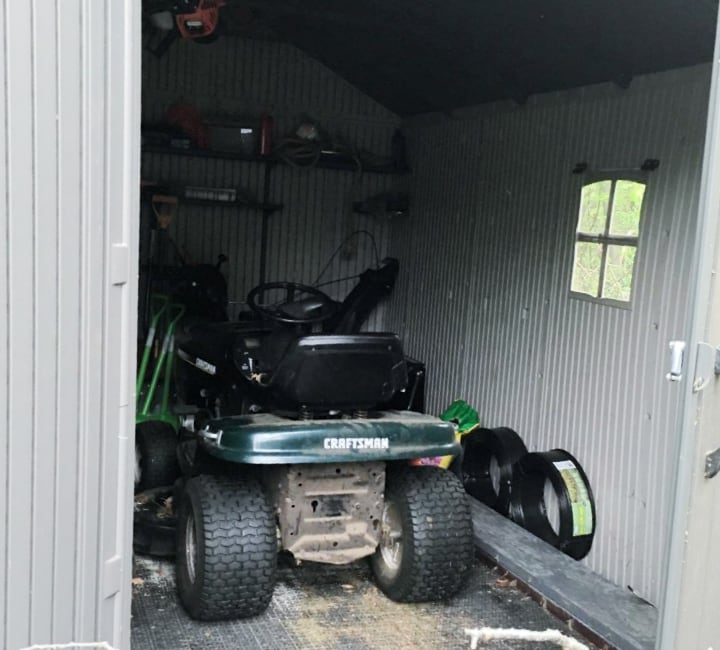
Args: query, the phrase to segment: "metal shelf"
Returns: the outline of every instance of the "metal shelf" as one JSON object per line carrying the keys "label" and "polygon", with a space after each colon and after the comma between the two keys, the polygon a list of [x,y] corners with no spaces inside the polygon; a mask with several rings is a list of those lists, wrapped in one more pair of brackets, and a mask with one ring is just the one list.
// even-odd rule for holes
{"label": "metal shelf", "polygon": [[283,204],[279,204],[245,201],[228,201],[205,199],[179,197],[179,201],[181,205],[191,205],[213,207],[220,207],[241,208],[261,210],[270,212],[274,212],[280,210],[284,207]]}
{"label": "metal shelf", "polygon": [[[209,159],[221,159],[245,162],[292,165],[281,158],[276,156],[264,156],[247,154],[239,152],[229,152],[204,149],[190,148],[186,149],[153,145],[146,145],[142,147],[143,153],[148,153],[194,157]],[[343,171],[383,174],[402,174],[409,173],[409,168],[405,167],[399,168],[389,163],[378,164],[366,163],[359,169],[356,161],[349,157],[339,153],[327,152],[322,153],[318,161],[312,165],[296,165],[300,169],[309,169],[316,168]]]}
{"label": "metal shelf", "polygon": [[238,152],[232,152],[218,151],[206,149],[190,148],[186,149],[182,148],[152,145],[143,145],[142,152],[147,153],[174,155],[211,159],[223,159],[247,162],[273,162],[272,158],[256,155],[251,155]]}
{"label": "metal shelf", "polygon": [[203,206],[216,208],[221,207],[240,209],[258,210],[269,213],[281,210],[284,206],[280,204],[241,200],[229,201],[184,197],[182,186],[157,184],[156,191],[145,190],[141,194],[141,198],[146,201],[150,201],[154,193],[170,193],[177,196],[180,205]]}

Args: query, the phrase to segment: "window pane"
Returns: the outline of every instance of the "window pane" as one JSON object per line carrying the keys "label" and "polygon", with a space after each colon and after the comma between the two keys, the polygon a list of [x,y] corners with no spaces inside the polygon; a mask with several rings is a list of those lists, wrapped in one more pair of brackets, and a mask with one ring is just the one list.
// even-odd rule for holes
{"label": "window pane", "polygon": [[608,206],[612,182],[608,180],[585,185],[582,189],[580,212],[577,231],[586,234],[598,234],[605,233],[605,229],[608,211]]}
{"label": "window pane", "polygon": [[641,208],[646,187],[644,183],[626,180],[618,180],[616,184],[610,228],[609,233],[616,236],[638,236]]}
{"label": "window pane", "polygon": [[598,297],[598,293],[600,277],[600,271],[602,260],[602,245],[597,243],[577,242],[575,248],[575,257],[574,261],[571,288],[573,292],[583,293],[594,297]]}
{"label": "window pane", "polygon": [[602,293],[602,298],[628,302],[631,295],[634,263],[637,250],[635,246],[608,245]]}

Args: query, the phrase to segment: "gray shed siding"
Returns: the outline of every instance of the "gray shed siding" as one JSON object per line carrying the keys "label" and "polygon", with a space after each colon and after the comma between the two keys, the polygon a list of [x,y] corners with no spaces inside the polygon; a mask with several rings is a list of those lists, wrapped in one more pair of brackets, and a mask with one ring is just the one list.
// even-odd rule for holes
{"label": "gray shed siding", "polygon": [[717,343],[720,339],[720,284],[717,271],[720,265],[720,64],[720,41],[716,38],[699,204],[699,213],[691,269],[689,345],[688,368],[696,368],[682,387],[684,395],[681,420],[681,439],[676,464],[676,477],[670,547],[666,568],[661,620],[656,644],[657,650],[674,650],[678,648],[714,648],[720,636],[720,621],[715,604],[720,600],[720,564],[717,560],[716,541],[720,535],[720,483],[717,478],[708,480],[705,475],[705,465],[708,452],[717,448],[719,441],[717,422],[720,418],[720,382],[717,376],[701,389],[697,389],[693,376],[711,377],[712,346],[700,342]]}
{"label": "gray shed siding", "polygon": [[[274,141],[292,133],[303,119],[312,118],[327,133],[355,146],[381,155],[389,155],[391,138],[401,120],[302,51],[288,44],[224,37],[208,48],[187,42],[177,42],[160,60],[148,54],[143,60],[143,123],[160,122],[167,108],[180,100],[196,105],[204,117],[245,116],[256,122],[265,110],[274,116]],[[280,165],[273,170],[269,199],[285,206],[269,218],[266,280],[289,280],[312,283],[340,242],[352,231],[362,229],[373,231],[381,257],[385,255],[389,236],[389,221],[352,213],[351,202],[386,191],[404,181],[396,177],[320,169],[301,169]],[[259,278],[261,223],[261,211],[181,205],[171,232],[179,247],[188,251],[195,262],[214,262],[220,252],[230,257],[227,267],[230,299],[238,308]],[[217,159],[201,159],[146,152],[143,156],[143,177],[217,187],[241,187],[258,194],[264,169],[260,164]],[[357,249],[351,257],[339,256],[323,276],[324,280],[352,275],[375,263],[371,243],[364,237],[357,240]],[[353,283],[347,282],[325,287],[333,297],[344,297]],[[382,328],[382,310],[378,310],[369,326]]]}
{"label": "gray shed siding", "polygon": [[4,371],[0,398],[0,647],[12,650],[31,644],[105,640],[120,648],[129,648],[131,460],[134,401],[134,352],[139,103],[139,3],[64,0],[60,2],[1,2],[0,125],[0,258],[4,263],[0,288],[0,367]]}
{"label": "gray shed siding", "polygon": [[[530,449],[566,448],[579,458],[589,475],[597,499],[599,524],[589,566],[621,586],[629,586],[650,601],[658,602],[670,509],[671,478],[677,448],[679,388],[666,382],[669,339],[682,338],[687,326],[687,294],[701,169],[710,67],[698,67],[638,78],[626,92],[609,85],[537,97],[523,107],[499,105],[457,112],[452,119],[417,118],[410,126],[414,188],[412,218],[394,224],[390,249],[406,266],[389,308],[389,327],[403,335],[407,351],[428,361],[430,408],[436,412],[460,396],[477,406],[485,425],[515,427]],[[577,162],[585,161],[596,169],[637,167],[645,158],[660,158],[661,166],[650,178],[640,240],[632,309],[618,309],[568,297],[581,177],[570,173]]]}

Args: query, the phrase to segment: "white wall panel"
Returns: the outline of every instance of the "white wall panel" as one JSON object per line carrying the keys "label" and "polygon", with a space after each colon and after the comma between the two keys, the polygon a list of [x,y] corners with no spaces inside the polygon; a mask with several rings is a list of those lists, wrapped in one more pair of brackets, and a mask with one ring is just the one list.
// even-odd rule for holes
{"label": "white wall panel", "polygon": [[[312,118],[329,134],[360,149],[387,156],[399,119],[313,59],[288,44],[224,37],[209,47],[178,41],[160,60],[148,54],[143,65],[143,122],[159,122],[170,105],[179,101],[194,103],[205,117],[224,116],[252,119],[256,124],[264,110],[273,114],[275,140],[291,133],[305,116]],[[273,214],[269,220],[266,280],[287,280],[312,282],[337,246],[352,230],[365,229],[374,233],[382,258],[387,250],[388,221],[351,213],[352,202],[398,186],[403,180],[394,177],[365,173],[277,166],[272,171],[270,202],[284,203],[284,209]],[[243,303],[249,290],[258,282],[260,266],[261,212],[257,210],[182,206],[171,232],[178,245],[190,253],[195,262],[214,262],[219,252],[228,255],[229,290],[231,302]],[[220,187],[242,187],[261,199],[263,165],[226,160],[215,160],[146,153],[143,157],[143,177]],[[374,254],[365,239],[359,239],[356,251],[349,257],[339,257],[322,279],[350,276],[374,263]],[[348,282],[326,288],[333,296],[343,296],[353,284]],[[382,310],[378,310],[369,326],[380,327]]]}
{"label": "white wall panel", "polygon": [[[129,648],[131,469],[134,352],[139,103],[139,6],[133,3],[68,0],[60,5],[37,0],[19,4],[1,1],[0,100],[0,258],[4,267],[0,284],[0,365],[3,375],[0,392],[0,647],[12,650],[31,644],[105,640],[120,648]],[[110,260],[113,244],[125,252]]]}
{"label": "white wall panel", "polygon": [[[412,122],[413,212],[410,220],[393,228],[390,253],[398,256],[407,269],[389,307],[389,326],[403,333],[408,351],[428,361],[430,407],[437,412],[458,396],[476,405],[487,426],[510,426],[519,431],[530,449],[568,448],[583,464],[595,489],[599,519],[595,545],[587,561],[595,571],[655,602],[657,598],[669,515],[670,473],[677,449],[678,389],[665,380],[668,341],[682,335],[687,324],[686,292],[696,215],[710,69],[698,67],[638,78],[624,91],[608,85],[537,97],[524,106],[494,105],[457,112],[452,119],[420,118]],[[632,309],[623,309],[595,304],[568,296],[581,177],[570,172],[582,160],[597,169],[637,167],[645,158],[660,158],[660,168],[651,174],[641,232]]]}

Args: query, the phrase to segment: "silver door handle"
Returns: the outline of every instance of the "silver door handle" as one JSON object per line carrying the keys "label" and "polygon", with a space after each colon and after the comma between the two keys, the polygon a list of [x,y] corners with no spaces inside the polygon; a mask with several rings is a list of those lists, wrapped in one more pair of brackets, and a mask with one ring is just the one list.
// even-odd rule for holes
{"label": "silver door handle", "polygon": [[686,341],[671,341],[669,344],[671,357],[670,368],[670,372],[666,375],[666,379],[672,382],[678,382],[682,380],[683,374],[683,370],[685,359]]}

